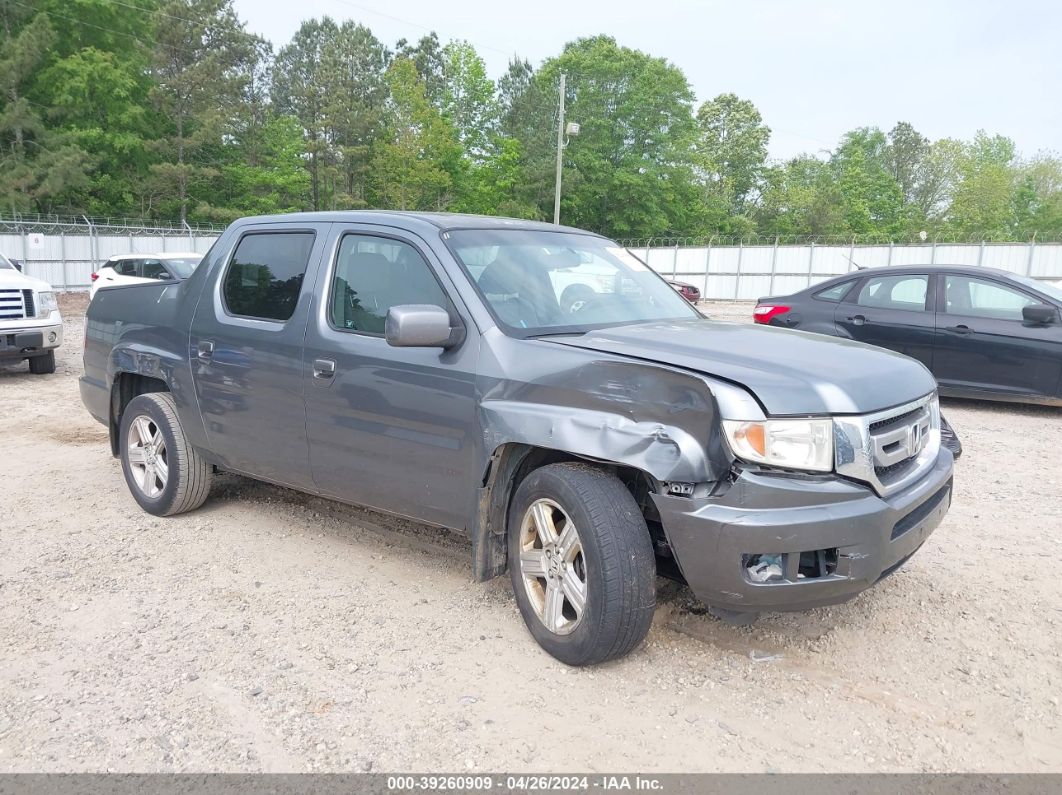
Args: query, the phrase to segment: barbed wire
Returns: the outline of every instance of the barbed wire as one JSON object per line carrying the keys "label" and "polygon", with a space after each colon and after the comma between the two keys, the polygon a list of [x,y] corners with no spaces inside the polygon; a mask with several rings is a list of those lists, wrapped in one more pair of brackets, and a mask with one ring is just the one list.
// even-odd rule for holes
{"label": "barbed wire", "polygon": [[225,225],[191,222],[184,224],[178,221],[79,216],[67,216],[48,214],[14,214],[0,215],[0,233],[62,233],[74,232],[78,233],[111,234],[117,232],[123,234],[185,236],[190,234],[203,235],[219,234],[226,229]]}
{"label": "barbed wire", "polygon": [[616,241],[628,249],[662,248],[703,248],[711,246],[734,247],[738,246],[759,247],[820,245],[829,246],[855,246],[922,245],[927,247],[944,245],[1043,244],[1062,242],[1062,238],[1056,237],[1043,238],[1036,236],[1021,238],[1014,236],[981,236],[937,235],[923,239],[917,235],[903,236],[869,235],[848,236],[842,235],[762,235],[754,234],[738,236],[719,235],[703,236],[671,236],[665,235],[642,238],[624,238]]}

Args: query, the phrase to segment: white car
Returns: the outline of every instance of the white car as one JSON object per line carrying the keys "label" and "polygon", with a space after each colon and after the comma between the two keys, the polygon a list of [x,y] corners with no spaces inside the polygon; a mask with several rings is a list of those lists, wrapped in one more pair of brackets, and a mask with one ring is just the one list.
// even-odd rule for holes
{"label": "white car", "polygon": [[28,359],[31,373],[48,374],[55,372],[55,349],[62,343],[63,335],[62,320],[53,288],[46,282],[26,276],[7,258],[0,254],[0,364]]}
{"label": "white car", "polygon": [[91,297],[101,288],[154,281],[181,281],[189,277],[201,260],[203,255],[195,253],[161,253],[159,254],[131,254],[112,257],[96,272],[92,274]]}

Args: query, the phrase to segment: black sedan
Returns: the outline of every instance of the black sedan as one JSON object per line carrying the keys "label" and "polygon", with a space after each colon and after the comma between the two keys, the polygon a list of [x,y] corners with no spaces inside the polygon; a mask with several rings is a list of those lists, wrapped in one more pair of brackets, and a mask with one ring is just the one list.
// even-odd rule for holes
{"label": "black sedan", "polygon": [[755,322],[848,338],[902,352],[925,363],[937,379],[942,395],[1062,405],[1062,288],[1008,272],[989,268],[933,265],[865,269],[826,281],[793,295],[760,299],[754,311]]}

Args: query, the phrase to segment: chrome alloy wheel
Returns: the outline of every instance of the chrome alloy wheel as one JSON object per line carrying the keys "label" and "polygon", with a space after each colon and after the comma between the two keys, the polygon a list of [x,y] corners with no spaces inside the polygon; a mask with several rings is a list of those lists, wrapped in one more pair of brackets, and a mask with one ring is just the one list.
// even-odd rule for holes
{"label": "chrome alloy wheel", "polygon": [[586,565],[578,532],[569,515],[554,501],[540,498],[529,507],[522,520],[520,532],[520,574],[532,606],[538,618],[549,631],[561,635],[570,634],[579,624],[585,609],[587,589]]}
{"label": "chrome alloy wheel", "polygon": [[166,487],[169,473],[166,444],[160,428],[149,416],[142,415],[135,418],[129,428],[127,458],[136,486],[147,498],[156,499]]}

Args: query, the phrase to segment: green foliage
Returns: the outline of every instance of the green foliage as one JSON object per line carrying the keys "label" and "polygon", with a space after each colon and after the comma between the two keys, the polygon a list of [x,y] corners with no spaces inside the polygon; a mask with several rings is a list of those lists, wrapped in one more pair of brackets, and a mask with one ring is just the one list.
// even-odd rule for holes
{"label": "green foliage", "polygon": [[[561,213],[564,223],[591,228],[611,236],[645,236],[686,229],[697,222],[697,192],[690,155],[696,136],[692,112],[693,94],[683,73],[668,62],[619,45],[612,38],[601,36],[571,42],[559,57],[547,60],[532,80],[538,91],[528,92],[532,99],[555,93],[561,71],[568,75],[567,117],[581,124],[580,135],[565,149],[566,185],[562,196]],[[534,197],[544,216],[552,203],[552,190]],[[529,158],[531,167],[542,168],[546,152],[537,152]],[[545,127],[551,108],[538,107],[539,123]],[[538,184],[552,185],[552,181],[540,174]]]}
{"label": "green foliage", "polygon": [[617,237],[789,235],[895,239],[926,232],[935,238],[1062,239],[1062,162],[1053,152],[1022,159],[1010,138],[980,133],[971,141],[930,140],[907,122],[847,132],[833,151],[773,163],[768,157],[770,130],[752,101],[724,92],[696,108],[684,73],[668,62],[599,36],[575,40],[539,67],[515,58],[495,83],[470,42],[441,43],[434,33],[389,48],[358,22],[309,18],[280,49],[248,33],[229,0],[0,0],[0,211],[111,215],[227,221],[242,214],[367,207],[448,210],[544,219],[552,217],[557,139],[558,82],[567,75],[566,118],[582,126],[563,151],[562,221]]}
{"label": "green foliage", "polygon": [[387,112],[387,137],[377,140],[371,166],[372,185],[378,205],[401,210],[444,210],[453,200],[454,177],[460,168],[461,150],[454,130],[428,98],[425,84],[412,60],[400,56],[389,68],[387,78],[391,98]]}

